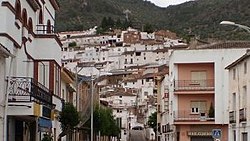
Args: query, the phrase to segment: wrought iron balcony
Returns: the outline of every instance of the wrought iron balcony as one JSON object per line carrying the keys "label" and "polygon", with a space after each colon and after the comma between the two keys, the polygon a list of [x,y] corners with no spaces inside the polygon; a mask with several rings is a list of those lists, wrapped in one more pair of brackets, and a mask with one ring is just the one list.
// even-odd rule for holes
{"label": "wrought iron balcony", "polygon": [[37,34],[54,34],[54,26],[52,25],[48,25],[38,24],[40,25],[36,25],[36,30]]}
{"label": "wrought iron balcony", "polygon": [[241,122],[246,121],[246,108],[243,108],[239,110],[239,121]]}
{"label": "wrought iron balcony", "polygon": [[8,92],[9,96],[8,101],[11,102],[32,102],[32,101],[36,102],[41,103],[47,106],[52,107],[52,93],[48,88],[31,78],[25,77],[12,77],[11,76],[10,81],[8,88]]}
{"label": "wrought iron balcony", "polygon": [[229,114],[229,122],[232,123],[236,123],[236,111],[230,111]]}
{"label": "wrought iron balcony", "polygon": [[174,83],[175,90],[213,90],[214,88],[214,79],[208,79],[206,80],[176,80]]}
{"label": "wrought iron balcony", "polygon": [[177,111],[174,111],[174,120],[177,121],[214,121],[214,116],[209,116],[209,112],[208,110],[204,111],[200,111],[199,113],[193,113],[189,110],[181,110]]}

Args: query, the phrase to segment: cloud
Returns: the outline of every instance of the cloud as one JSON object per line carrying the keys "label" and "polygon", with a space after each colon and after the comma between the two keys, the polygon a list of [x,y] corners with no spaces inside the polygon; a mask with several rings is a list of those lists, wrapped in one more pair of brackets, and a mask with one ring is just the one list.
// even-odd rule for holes
{"label": "cloud", "polygon": [[175,5],[183,3],[187,1],[191,1],[189,0],[148,0],[150,1],[156,5],[162,7],[166,7],[170,5]]}

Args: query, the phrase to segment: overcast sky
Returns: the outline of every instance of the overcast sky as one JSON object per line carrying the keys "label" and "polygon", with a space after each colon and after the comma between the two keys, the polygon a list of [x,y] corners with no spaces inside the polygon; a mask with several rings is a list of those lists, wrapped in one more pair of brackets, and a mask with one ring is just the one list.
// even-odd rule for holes
{"label": "overcast sky", "polygon": [[189,0],[148,0],[150,1],[156,5],[162,7],[166,7],[170,5],[174,5],[186,2],[187,1],[191,1]]}

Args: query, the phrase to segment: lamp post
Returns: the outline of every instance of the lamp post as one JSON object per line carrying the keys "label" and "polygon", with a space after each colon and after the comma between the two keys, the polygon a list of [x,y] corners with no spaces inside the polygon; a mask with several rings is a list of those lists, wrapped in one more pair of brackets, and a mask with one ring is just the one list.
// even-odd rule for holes
{"label": "lamp post", "polygon": [[219,23],[222,25],[230,25],[235,26],[241,28],[245,30],[249,33],[250,33],[250,27],[244,25],[238,24],[234,22],[230,21],[223,21]]}
{"label": "lamp post", "polygon": [[93,73],[91,73],[91,141],[93,141],[93,101],[94,87],[94,82]]}

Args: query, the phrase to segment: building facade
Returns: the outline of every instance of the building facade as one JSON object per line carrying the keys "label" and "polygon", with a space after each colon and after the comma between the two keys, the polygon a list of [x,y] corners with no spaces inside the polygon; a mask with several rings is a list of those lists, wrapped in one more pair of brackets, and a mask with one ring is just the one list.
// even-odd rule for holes
{"label": "building facade", "polygon": [[1,95],[6,95],[5,99],[9,100],[5,103],[6,109],[4,115],[4,128],[9,130],[2,130],[4,135],[0,137],[0,140],[19,141],[37,141],[42,139],[44,134],[50,134],[56,139],[61,129],[52,126],[58,124],[58,120],[54,118],[54,111],[61,111],[62,105],[60,89],[61,47],[61,43],[54,32],[55,11],[60,9],[56,0],[42,0],[32,1],[10,0],[5,1],[1,1],[0,14],[2,21],[0,24],[0,44],[10,52],[14,56],[13,59],[8,58],[5,62],[6,69],[5,72],[10,72],[6,75],[5,90]]}
{"label": "building facade", "polygon": [[250,130],[249,125],[249,120],[250,115],[248,97],[249,99],[249,89],[250,85],[249,81],[250,77],[249,68],[250,65],[249,50],[245,54],[228,66],[225,68],[230,71],[229,72],[229,94],[228,92],[229,100],[229,135],[230,141],[238,141],[236,140],[246,141],[250,138],[249,134]]}
{"label": "building facade", "polygon": [[180,141],[194,141],[198,140],[209,141],[213,141],[213,130],[219,130],[219,136],[217,136],[220,140],[225,141],[229,140],[228,131],[229,120],[228,105],[228,95],[229,89],[228,80],[229,82],[228,73],[224,68],[238,58],[244,54],[249,45],[248,43],[227,42],[225,43],[218,43],[186,50],[174,50],[171,55],[169,69],[170,69],[169,106],[169,121],[171,129],[169,132],[169,140]]}

